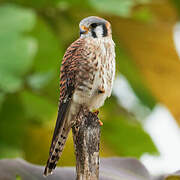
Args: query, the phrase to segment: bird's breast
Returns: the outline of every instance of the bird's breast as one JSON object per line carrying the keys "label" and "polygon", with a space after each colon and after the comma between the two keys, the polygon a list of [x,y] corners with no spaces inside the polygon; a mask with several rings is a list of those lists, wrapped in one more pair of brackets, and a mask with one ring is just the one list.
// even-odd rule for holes
{"label": "bird's breast", "polygon": [[[107,39],[103,38],[105,39],[94,41],[90,41],[88,46],[88,42],[86,45],[88,49],[92,52],[86,60],[87,64],[86,63],[86,68],[88,65],[88,71],[83,71],[83,65],[80,70],[80,71],[84,72],[84,77],[88,77],[87,78],[83,80],[84,79],[81,80],[77,89],[74,94],[73,98],[74,102],[76,102],[80,104],[86,104],[89,108],[90,110],[99,108],[100,107],[104,104],[105,99],[111,95],[111,94],[113,83],[115,72],[115,57],[114,44],[112,40],[113,39]],[[100,91],[98,90],[102,90],[103,93],[99,93]]]}

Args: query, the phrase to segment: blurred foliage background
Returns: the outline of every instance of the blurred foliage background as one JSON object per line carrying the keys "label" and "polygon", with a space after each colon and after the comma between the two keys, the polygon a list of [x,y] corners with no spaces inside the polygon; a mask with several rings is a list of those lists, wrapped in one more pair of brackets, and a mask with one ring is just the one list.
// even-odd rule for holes
{"label": "blurred foliage background", "polygon": [[[102,128],[101,151],[101,156],[105,157],[112,156],[131,156],[139,158],[143,153],[158,154],[158,152],[150,137],[143,127],[144,119],[153,109],[158,101],[167,106],[179,123],[180,121],[180,107],[179,103],[180,99],[180,62],[176,53],[172,37],[172,28],[178,18],[178,14],[180,11],[180,4],[178,0],[89,0],[85,1],[79,0],[1,0],[0,3],[0,158],[4,158],[21,157],[33,163],[40,164],[45,164],[48,156],[49,148],[57,113],[59,93],[59,75],[61,60],[66,49],[73,41],[79,37],[79,21],[83,18],[92,15],[102,16],[111,22],[113,30],[113,38],[116,44],[117,79],[123,77],[127,80],[138,100],[138,104],[130,109],[123,107],[117,93],[107,100],[104,106],[101,110],[100,117],[105,124]],[[75,160],[73,150],[73,144],[71,135],[70,135],[60,162],[61,165],[74,165]]]}

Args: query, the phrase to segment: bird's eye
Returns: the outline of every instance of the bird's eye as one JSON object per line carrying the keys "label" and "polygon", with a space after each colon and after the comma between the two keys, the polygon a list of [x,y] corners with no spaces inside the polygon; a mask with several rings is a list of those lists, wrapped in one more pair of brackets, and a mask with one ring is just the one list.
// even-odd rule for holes
{"label": "bird's eye", "polygon": [[93,28],[97,27],[97,23],[92,23],[91,26]]}

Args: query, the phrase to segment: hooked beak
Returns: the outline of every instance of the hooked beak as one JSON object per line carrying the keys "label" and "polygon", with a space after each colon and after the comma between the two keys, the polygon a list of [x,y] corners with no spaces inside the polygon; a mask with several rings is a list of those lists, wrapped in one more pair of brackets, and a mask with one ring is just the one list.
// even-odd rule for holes
{"label": "hooked beak", "polygon": [[83,34],[87,34],[89,29],[87,27],[83,26],[81,26],[80,29],[80,35]]}
{"label": "hooked beak", "polygon": [[82,34],[86,34],[86,31],[80,29],[80,36]]}

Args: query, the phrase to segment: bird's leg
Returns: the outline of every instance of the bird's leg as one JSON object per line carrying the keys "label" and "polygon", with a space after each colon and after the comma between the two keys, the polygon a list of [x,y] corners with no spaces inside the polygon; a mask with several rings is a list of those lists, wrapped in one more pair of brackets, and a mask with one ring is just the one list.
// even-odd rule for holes
{"label": "bird's leg", "polygon": [[[98,116],[99,112],[99,110],[95,110],[93,113],[97,116]],[[100,126],[104,125],[102,124],[104,123],[100,120],[98,120]]]}
{"label": "bird's leg", "polygon": [[98,120],[100,126],[103,126],[103,122],[100,120]]}

